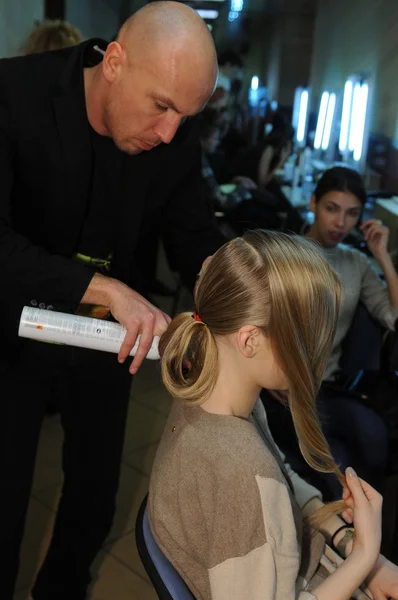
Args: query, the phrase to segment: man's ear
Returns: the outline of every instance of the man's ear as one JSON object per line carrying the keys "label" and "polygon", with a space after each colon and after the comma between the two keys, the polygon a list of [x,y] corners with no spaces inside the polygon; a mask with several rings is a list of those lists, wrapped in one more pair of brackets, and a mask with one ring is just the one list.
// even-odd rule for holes
{"label": "man's ear", "polygon": [[119,42],[113,40],[107,47],[102,63],[103,73],[107,81],[111,83],[116,79],[119,73],[121,68],[126,60],[126,55],[125,51]]}
{"label": "man's ear", "polygon": [[246,358],[251,358],[255,356],[259,349],[262,341],[263,332],[259,328],[255,326],[248,325],[240,328],[236,335],[238,347],[242,355]]}

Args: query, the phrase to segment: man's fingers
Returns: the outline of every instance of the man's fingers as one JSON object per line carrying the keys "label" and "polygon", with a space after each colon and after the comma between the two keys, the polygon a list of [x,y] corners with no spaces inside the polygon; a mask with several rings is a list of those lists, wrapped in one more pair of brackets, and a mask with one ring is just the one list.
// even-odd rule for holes
{"label": "man's fingers", "polygon": [[164,318],[165,318],[167,325],[168,326],[172,320],[172,317],[168,315],[169,314],[163,312],[163,314],[162,312]]}
{"label": "man's fingers", "polygon": [[153,327],[153,323],[149,323],[146,328],[142,331],[140,339],[138,348],[135,354],[135,356],[129,370],[131,374],[135,374],[137,372],[150,349],[152,344],[154,333]]}
{"label": "man's fingers", "polygon": [[137,325],[130,327],[127,331],[123,342],[120,349],[118,356],[118,361],[121,363],[125,362],[135,344],[138,334],[138,323]]}
{"label": "man's fingers", "polygon": [[156,335],[161,336],[167,328],[170,323],[172,319],[170,316],[163,312],[160,312],[158,317],[156,320],[154,327],[154,335]]}

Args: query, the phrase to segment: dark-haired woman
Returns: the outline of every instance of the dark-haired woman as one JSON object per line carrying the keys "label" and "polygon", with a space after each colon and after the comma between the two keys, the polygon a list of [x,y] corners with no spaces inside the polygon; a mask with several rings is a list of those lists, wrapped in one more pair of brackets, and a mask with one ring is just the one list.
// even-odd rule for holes
{"label": "dark-haired woman", "polygon": [[[377,413],[350,394],[346,393],[336,385],[339,378],[339,364],[342,353],[342,344],[351,325],[359,303],[363,303],[372,317],[388,330],[394,330],[398,314],[398,276],[387,248],[389,229],[374,219],[364,221],[360,227],[368,247],[383,273],[386,285],[381,280],[364,254],[342,243],[359,221],[366,199],[366,193],[361,176],[355,171],[346,168],[338,167],[327,171],[320,180],[312,197],[310,207],[315,216],[314,222],[306,236],[319,243],[327,260],[339,275],[342,286],[342,299],[331,356],[327,365],[318,403],[325,434],[335,459],[340,468],[353,464],[358,473],[375,487],[379,487],[385,471],[388,454],[388,438],[386,425]],[[326,482],[333,497],[341,497],[341,486],[331,475]]]}
{"label": "dark-haired woman", "polygon": [[382,282],[363,253],[341,244],[345,238],[358,223],[366,200],[366,193],[362,179],[356,171],[340,167],[327,171],[319,182],[311,201],[311,208],[316,218],[307,235],[321,244],[326,258],[339,275],[342,285],[343,294],[337,329],[330,360],[326,369],[324,389],[318,402],[326,418],[325,430],[335,458],[342,468],[353,461],[362,475],[378,487],[385,471],[387,459],[387,433],[385,424],[374,411],[355,399],[333,394],[326,382],[335,380],[338,374],[342,343],[349,329],[359,302],[363,303],[371,315],[386,329],[394,331],[398,313],[398,276],[387,249],[389,229],[374,219],[364,221],[360,227],[368,247],[383,273],[386,285]]}

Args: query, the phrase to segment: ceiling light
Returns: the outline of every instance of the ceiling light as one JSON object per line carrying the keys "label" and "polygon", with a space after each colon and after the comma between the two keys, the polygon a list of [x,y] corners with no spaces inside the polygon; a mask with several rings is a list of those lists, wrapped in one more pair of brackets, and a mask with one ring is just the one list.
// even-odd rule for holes
{"label": "ceiling light", "polygon": [[258,90],[259,84],[259,80],[258,76],[253,76],[251,80],[251,89],[254,90]]}

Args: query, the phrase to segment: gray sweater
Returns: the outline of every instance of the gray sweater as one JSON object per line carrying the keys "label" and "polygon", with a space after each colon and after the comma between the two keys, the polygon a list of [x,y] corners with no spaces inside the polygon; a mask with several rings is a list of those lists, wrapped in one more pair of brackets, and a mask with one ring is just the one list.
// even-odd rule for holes
{"label": "gray sweater", "polygon": [[366,256],[362,253],[354,249],[341,244],[334,249],[323,249],[324,256],[340,277],[343,292],[336,333],[333,345],[331,356],[326,369],[324,380],[333,380],[338,372],[342,349],[341,345],[351,325],[357,306],[360,301],[364,304],[371,315],[386,329],[394,330],[395,321],[398,317],[398,309],[391,306],[389,297],[386,287],[374,270]]}

